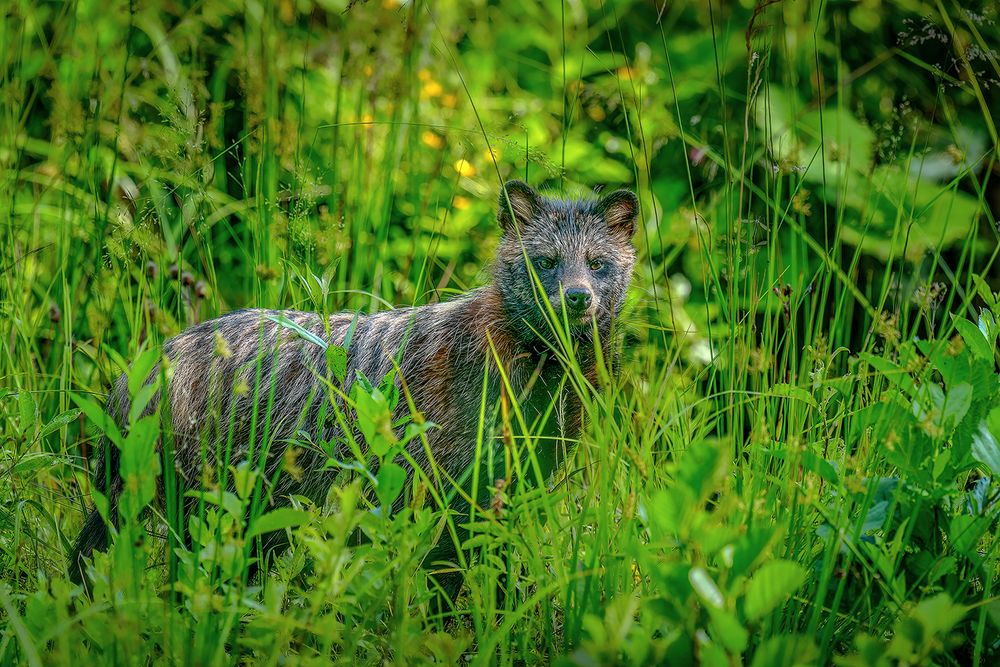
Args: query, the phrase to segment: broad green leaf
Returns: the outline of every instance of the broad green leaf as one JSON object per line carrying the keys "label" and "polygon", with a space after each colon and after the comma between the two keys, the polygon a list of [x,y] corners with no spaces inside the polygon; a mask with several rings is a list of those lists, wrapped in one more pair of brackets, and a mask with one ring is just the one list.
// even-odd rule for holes
{"label": "broad green leaf", "polygon": [[[374,454],[380,458],[385,456],[397,442],[392,426],[392,412],[387,399],[380,389],[368,386],[367,389],[360,381],[353,386],[352,396],[355,406],[356,418],[356,425]],[[359,381],[364,377],[359,374]]]}
{"label": "broad green leaf", "polygon": [[347,363],[347,350],[339,345],[331,344],[326,349],[325,353],[328,366],[330,371],[341,385],[346,381]]}
{"label": "broad green leaf", "polygon": [[766,94],[757,96],[753,111],[758,126],[771,132],[768,143],[769,148],[777,158],[785,160],[795,160],[799,158],[800,140],[795,136],[794,127],[805,106],[797,92],[780,86],[768,86]]}
{"label": "broad green leaf", "polygon": [[133,424],[140,419],[154,395],[158,392],[159,388],[158,383],[154,383],[145,385],[140,388],[133,397],[130,405],[128,417],[128,423]]}
{"label": "broad green leaf", "polygon": [[190,490],[185,493],[185,497],[189,497],[203,500],[207,504],[222,508],[230,515],[235,518],[242,520],[243,516],[243,506],[238,497],[233,493],[226,491],[221,493],[217,491]]}
{"label": "broad green leaf", "polygon": [[255,487],[258,476],[258,471],[250,466],[249,462],[244,460],[236,465],[230,466],[230,471],[232,475],[232,486],[236,493],[237,497],[243,501],[247,500]]}
{"label": "broad green leaf", "polygon": [[995,627],[1000,631],[1000,599],[995,598],[986,606],[987,614]]}
{"label": "broad green leaf", "polygon": [[860,531],[861,536],[871,531],[881,529],[885,522],[889,504],[889,500],[881,500],[883,501],[874,502],[868,511],[865,515]]}
{"label": "broad green leaf", "polygon": [[730,572],[731,577],[737,577],[742,576],[751,570],[755,564],[770,554],[771,550],[770,544],[777,534],[777,530],[773,527],[761,525],[748,526],[746,532],[733,544],[732,561]]}
{"label": "broad green leaf", "polygon": [[967,383],[962,383],[949,388],[944,398],[942,407],[943,411],[941,419],[942,426],[949,431],[953,430],[968,412],[973,400],[973,389],[971,385]]}
{"label": "broad green leaf", "polygon": [[159,422],[157,416],[145,416],[131,425],[121,448],[121,475],[125,481],[122,505],[128,518],[135,518],[155,497],[160,469],[160,459],[156,445],[159,435]]}
{"label": "broad green leaf", "polygon": [[160,353],[156,348],[151,348],[138,355],[132,362],[127,374],[128,376],[128,396],[133,399],[138,395],[140,388],[149,383],[154,366],[157,364],[161,357]]}
{"label": "broad green leaf", "polygon": [[963,317],[955,317],[955,326],[966,345],[975,356],[980,359],[991,362],[993,358],[993,352],[984,331],[968,320]]}
{"label": "broad green leaf", "polygon": [[645,502],[640,505],[640,514],[647,521],[654,535],[671,535],[678,532],[686,519],[691,503],[690,497],[684,488],[677,487],[669,489],[660,489],[654,492],[649,502]]}
{"label": "broad green leaf", "polygon": [[692,445],[684,454],[678,466],[677,481],[681,483],[688,488],[696,500],[700,501],[705,498],[718,488],[718,480],[725,475],[728,461],[722,450],[719,446],[705,442],[699,442]]}
{"label": "broad green leaf", "polygon": [[31,393],[27,391],[21,391],[18,395],[18,403],[20,422],[20,428],[22,433],[26,433],[37,425],[38,419],[37,413],[38,413],[37,403]]}
{"label": "broad green leaf", "polygon": [[765,94],[757,97],[753,113],[759,127],[770,132],[768,147],[775,158],[793,166],[802,173],[804,181],[828,186],[834,192],[841,188],[844,178],[859,183],[863,181],[872,161],[875,136],[871,128],[857,119],[849,110],[833,105],[820,109],[810,109],[795,91],[771,85]]}
{"label": "broad green leaf", "polygon": [[[920,253],[930,250],[944,249],[965,241],[968,237],[974,220],[982,215],[984,205],[977,199],[957,188],[957,180],[943,185],[923,180],[908,178],[906,182],[914,199],[913,211],[914,227],[911,231],[911,245],[915,242]],[[907,251],[908,256],[912,254],[909,247]]]}
{"label": "broad green leaf", "polygon": [[948,536],[954,550],[969,559],[975,564],[982,560],[977,549],[979,542],[990,526],[990,520],[985,517],[977,517],[967,514],[953,516],[949,524]]}
{"label": "broad green leaf", "polygon": [[879,165],[870,174],[858,173],[853,178],[867,186],[843,188],[835,186],[817,188],[828,202],[837,204],[845,209],[844,223],[840,229],[842,241],[849,244],[859,246],[867,253],[884,261],[892,257],[918,261],[927,252],[947,249],[966,240],[977,216],[981,214],[981,203],[976,199],[955,189],[953,185],[943,185],[913,178],[896,165]]}
{"label": "broad green leaf", "polygon": [[406,472],[402,467],[390,461],[386,461],[380,466],[376,475],[377,485],[377,494],[381,505],[388,510],[399,495],[403,488],[406,478]]}
{"label": "broad green leaf", "polygon": [[731,667],[732,663],[721,643],[709,643],[700,645],[698,649],[699,659],[699,665],[706,667]]}
{"label": "broad green leaf", "polygon": [[835,467],[830,462],[811,450],[807,449],[801,452],[801,463],[804,469],[818,475],[825,481],[831,484],[839,484],[839,476]]}
{"label": "broad green leaf", "polygon": [[288,507],[282,507],[273,510],[257,518],[244,536],[248,540],[259,535],[302,525],[308,522],[310,518],[309,512]]}
{"label": "broad green leaf", "polygon": [[112,517],[109,516],[110,508],[110,503],[108,497],[95,488],[91,490],[91,500],[95,508],[106,524],[112,524]]}
{"label": "broad green leaf", "polygon": [[418,437],[432,429],[438,426],[434,423],[429,421],[425,421],[419,424],[412,422],[408,423],[405,428],[403,437],[400,441],[400,444],[406,444],[411,440]]}
{"label": "broad green leaf", "polygon": [[923,626],[926,634],[924,636],[927,640],[936,635],[943,635],[949,632],[962,620],[970,609],[963,605],[955,604],[948,593],[940,593],[932,597],[921,601],[910,613],[910,617],[920,622]]}
{"label": "broad green leaf", "polygon": [[843,107],[832,106],[819,110],[814,110],[803,113],[795,129],[804,142],[797,159],[799,165],[805,167],[803,179],[813,183],[834,186],[843,179],[849,179],[853,182],[860,182],[872,163],[874,134],[869,126],[859,121],[853,113]]}
{"label": "broad green leaf", "polygon": [[43,438],[76,419],[81,414],[81,410],[77,409],[70,409],[59,414],[52,418],[40,431],[39,437]]}
{"label": "broad green leaf", "polygon": [[395,380],[396,370],[393,368],[383,376],[380,381],[378,389],[385,398],[387,404],[390,412],[394,411],[398,403],[399,397],[399,392]]}
{"label": "broad green leaf", "polygon": [[998,332],[998,326],[993,314],[990,310],[983,308],[980,313],[978,321],[978,329],[991,345],[995,342]]}
{"label": "broad green leaf", "polygon": [[807,575],[805,568],[795,562],[783,560],[774,560],[766,563],[752,576],[748,585],[744,603],[744,610],[747,620],[757,620],[770,612],[783,602],[803,584]]}
{"label": "broad green leaf", "polygon": [[972,439],[971,453],[973,458],[988,467],[994,476],[1000,477],[1000,444],[996,435],[1000,428],[1000,408],[994,408],[991,412],[989,418],[980,423],[977,432],[973,434]]}
{"label": "broad green leaf", "polygon": [[749,633],[742,625],[734,614],[728,612],[723,609],[709,608],[709,615],[711,619],[710,629],[712,636],[725,646],[728,651],[735,654],[741,654],[746,649],[749,638]]}
{"label": "broad green leaf", "polygon": [[70,394],[71,398],[83,412],[89,420],[95,424],[114,444],[120,448],[124,442],[120,431],[114,420],[100,407],[92,400],[74,392]]}

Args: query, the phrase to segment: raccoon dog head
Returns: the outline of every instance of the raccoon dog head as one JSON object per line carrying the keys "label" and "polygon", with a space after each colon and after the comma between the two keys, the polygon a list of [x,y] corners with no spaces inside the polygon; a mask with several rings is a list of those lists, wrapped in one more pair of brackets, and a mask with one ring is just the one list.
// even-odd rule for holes
{"label": "raccoon dog head", "polygon": [[606,333],[623,304],[635,264],[635,250],[631,242],[640,205],[635,194],[627,190],[617,190],[596,200],[572,200],[543,196],[521,181],[508,181],[501,192],[497,217],[503,233],[494,268],[495,281],[502,294],[505,308],[512,321],[525,323],[525,337],[531,337],[531,329],[546,338],[551,327],[542,298],[547,298],[559,322],[567,322],[575,335],[585,338],[596,320],[599,332]]}

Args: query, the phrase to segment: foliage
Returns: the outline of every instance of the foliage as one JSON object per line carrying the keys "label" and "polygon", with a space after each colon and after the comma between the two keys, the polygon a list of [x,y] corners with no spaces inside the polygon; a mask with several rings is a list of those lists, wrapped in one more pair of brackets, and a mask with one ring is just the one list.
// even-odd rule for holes
{"label": "foliage", "polygon": [[[949,3],[924,0],[536,3],[309,0],[43,4],[14,0],[0,29],[3,78],[0,124],[0,607],[0,663],[120,663],[679,664],[993,664],[1000,653],[1000,603],[997,599],[1000,429],[997,135],[999,17],[992,3]],[[350,391],[365,451],[327,464],[343,472],[322,508],[298,497],[277,510],[263,503],[264,469],[236,460],[186,498],[155,498],[172,469],[156,453],[163,417],[136,409],[117,426],[101,402],[122,371],[135,404],[147,406],[163,378],[145,386],[166,338],[195,323],[243,306],[363,312],[440,300],[483,282],[496,239],[495,204],[500,180],[516,176],[571,196],[598,187],[632,186],[642,198],[639,258],[619,379],[584,397],[589,423],[572,462],[546,483],[498,489],[492,506],[461,518],[435,508],[430,486],[406,490],[394,457],[402,445],[387,420],[400,396],[389,378],[363,378]],[[126,483],[114,547],[94,558],[92,597],[66,579],[66,557],[89,505],[115,512],[89,479],[101,437],[120,450]],[[425,563],[435,540],[468,523],[466,590],[454,611],[435,611]],[[292,545],[260,580],[252,577],[262,534],[286,530]],[[327,346],[330,375],[343,380],[347,354]],[[430,425],[414,418],[402,437],[419,438]],[[281,473],[296,474],[293,447]],[[182,503],[199,507],[183,526]]]}

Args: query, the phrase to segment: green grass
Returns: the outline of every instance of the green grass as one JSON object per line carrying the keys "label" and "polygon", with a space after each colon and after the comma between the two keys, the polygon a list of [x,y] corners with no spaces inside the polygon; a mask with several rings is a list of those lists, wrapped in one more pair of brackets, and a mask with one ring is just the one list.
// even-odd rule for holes
{"label": "green grass", "polygon": [[[299,2],[105,5],[10,2],[0,33],[0,526],[0,664],[458,663],[491,664],[994,664],[1000,652],[1000,599],[997,592],[1000,423],[997,132],[992,111],[1000,107],[997,12],[948,2],[836,3],[670,3],[536,4]],[[324,506],[263,513],[261,473],[247,466],[217,471],[234,479],[202,496],[194,549],[185,548],[175,497],[151,521],[126,520],[110,553],[96,557],[93,597],[68,582],[66,557],[94,497],[88,469],[102,429],[99,405],[120,372],[155,362],[164,340],[188,326],[243,306],[365,312],[444,299],[482,283],[498,236],[494,208],[500,180],[519,177],[569,195],[600,185],[634,187],[644,207],[618,379],[582,393],[589,420],[571,462],[543,484],[516,486],[472,522],[465,590],[454,611],[435,615],[423,560],[438,534],[457,534],[468,520],[434,509],[434,487],[393,517],[376,511],[371,481],[347,471]],[[128,430],[132,515],[152,501],[159,421],[153,418]],[[286,524],[293,544],[261,582],[247,582],[255,532]],[[497,604],[500,573],[507,575],[508,594]],[[232,519],[257,506],[250,525]],[[570,361],[567,383],[582,384]]]}

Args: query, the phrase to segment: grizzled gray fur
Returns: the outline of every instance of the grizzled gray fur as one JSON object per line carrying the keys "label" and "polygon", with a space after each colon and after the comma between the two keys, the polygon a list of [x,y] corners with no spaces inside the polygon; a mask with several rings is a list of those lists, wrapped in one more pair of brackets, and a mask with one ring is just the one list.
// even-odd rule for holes
{"label": "grizzled gray fur", "polygon": [[[280,315],[328,342],[342,346],[350,328],[345,392],[359,372],[376,384],[398,361],[402,383],[423,418],[439,426],[426,433],[434,463],[454,480],[466,479],[475,452],[485,374],[488,407],[494,408],[501,400],[500,361],[528,424],[541,436],[535,451],[544,477],[565,457],[567,443],[578,437],[582,424],[581,403],[570,383],[563,383],[565,369],[553,353],[551,311],[543,306],[539,284],[560,321],[569,323],[579,364],[590,383],[596,383],[594,322],[604,350],[613,350],[612,324],[623,303],[634,268],[635,252],[632,244],[639,204],[635,194],[621,189],[596,200],[572,200],[542,196],[520,181],[510,181],[501,193],[498,218],[503,233],[493,268],[493,283],[447,302],[371,314],[337,313],[324,322],[319,314],[294,311],[241,310],[192,327],[166,342],[164,350],[174,372],[167,388],[173,428],[175,469],[188,489],[201,482],[203,448],[210,453],[233,432],[232,463],[247,458],[254,401],[258,401],[256,437],[260,441],[268,400],[272,400],[269,443],[255,443],[255,452],[269,444],[268,471],[281,466],[285,445],[306,430],[315,442],[333,442],[343,435],[335,420],[319,418],[326,394],[319,379],[328,373],[323,349],[272,318]],[[297,460],[302,476],[280,475],[269,496],[278,504],[290,494],[303,495],[322,505],[336,471],[323,467],[328,457],[316,448],[302,448]],[[108,547],[109,531],[95,510],[77,540],[69,573],[78,582],[83,574],[83,558]],[[115,504],[122,487],[116,449],[106,445],[107,462],[99,460],[95,467],[97,488]],[[122,425],[128,412],[127,384],[124,375],[116,384],[109,401],[109,412]],[[432,466],[422,443],[414,438],[407,450],[419,467],[429,472]],[[480,474],[480,502],[488,501],[493,481],[507,474],[493,470]],[[448,595],[455,596],[462,580],[451,574],[437,579]],[[438,544],[432,559],[447,559],[456,555],[453,544]],[[503,440],[488,431],[489,442],[502,462]],[[396,407],[395,424],[410,414],[405,398]],[[450,508],[467,512],[467,504],[453,500]],[[540,421],[552,405],[557,405],[545,424]],[[242,383],[249,391],[232,390]]]}

